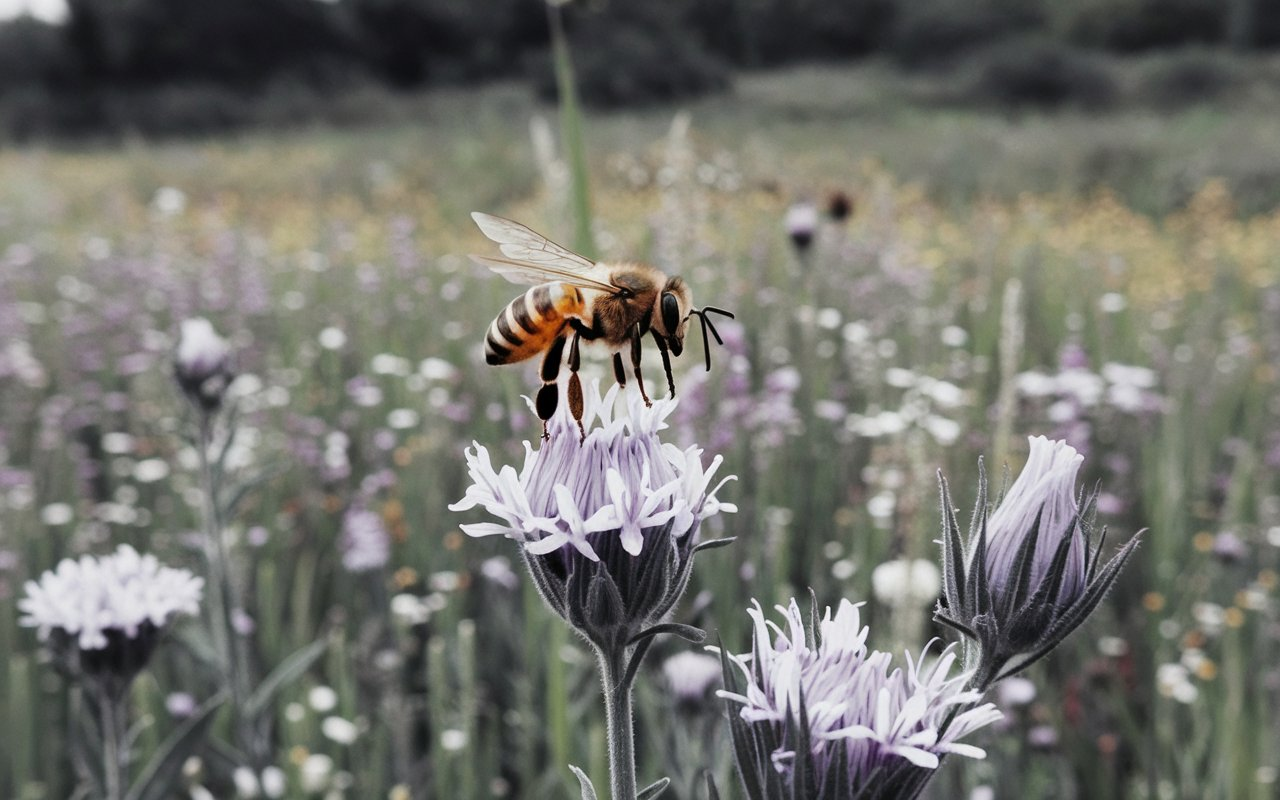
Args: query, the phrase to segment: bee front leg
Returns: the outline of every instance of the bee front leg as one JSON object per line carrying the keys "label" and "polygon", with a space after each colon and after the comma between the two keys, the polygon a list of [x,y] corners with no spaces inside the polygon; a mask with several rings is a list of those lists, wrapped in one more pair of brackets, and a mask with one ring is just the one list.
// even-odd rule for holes
{"label": "bee front leg", "polygon": [[669,352],[666,345],[657,333],[653,331],[653,336],[661,355],[671,398],[675,396],[675,390],[674,381]]}
{"label": "bee front leg", "polygon": [[[652,403],[645,390],[643,377],[641,369],[641,348],[642,334],[637,326],[633,331],[630,338],[631,344],[631,360],[635,376],[643,399],[647,407],[651,407]],[[619,357],[615,355],[616,360]]]}
{"label": "bee front leg", "polygon": [[624,388],[626,384],[626,373],[621,355],[620,353],[614,353],[613,358],[613,366],[616,384]]}
{"label": "bee front leg", "polygon": [[579,428],[580,434],[580,442],[585,442],[585,429],[582,421],[584,412],[584,398],[579,375],[580,361],[580,333],[575,333],[570,347],[569,358],[569,366],[571,373],[568,388],[568,399],[570,411]]}
{"label": "bee front leg", "polygon": [[555,339],[545,353],[541,366],[541,377],[544,383],[537,394],[534,406],[543,425],[542,439],[549,440],[548,422],[555,412],[558,405],[558,392],[556,384],[562,360],[566,337],[562,334]]}

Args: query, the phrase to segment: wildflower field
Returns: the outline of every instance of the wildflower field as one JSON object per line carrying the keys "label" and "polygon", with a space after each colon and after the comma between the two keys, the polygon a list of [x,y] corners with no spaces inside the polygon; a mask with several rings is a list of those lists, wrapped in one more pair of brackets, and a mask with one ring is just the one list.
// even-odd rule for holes
{"label": "wildflower field", "polygon": [[[542,599],[565,574],[539,573],[510,536],[467,536],[498,530],[484,508],[532,532],[554,492],[526,481],[533,510],[504,506],[502,466],[521,470],[529,441],[544,466],[617,435],[646,465],[595,489],[623,503],[659,497],[667,510],[638,509],[633,537],[683,517],[701,542],[736,539],[693,555],[691,533],[673,558],[690,571],[646,611],[645,624],[679,623],[647,637],[634,681],[634,754],[640,787],[670,777],[663,798],[707,798],[707,772],[723,798],[743,797],[728,718],[773,719],[740,685],[721,699],[722,663],[705,645],[781,660],[800,650],[810,602],[832,610],[823,645],[861,630],[870,654],[960,702],[955,631],[933,618],[944,589],[942,471],[964,530],[979,493],[979,456],[994,500],[1028,463],[1030,436],[1066,441],[1053,453],[1068,494],[1093,491],[1103,562],[1145,530],[1092,616],[1051,653],[952,720],[927,722],[937,739],[892,740],[878,722],[843,729],[850,748],[872,740],[919,767],[946,757],[925,796],[991,798],[1275,798],[1280,779],[1280,210],[1237,200],[1206,158],[1166,179],[1184,156],[1250,138],[1193,113],[1170,122],[1170,148],[1149,142],[1151,171],[1074,181],[1073,130],[1146,131],[1144,119],[933,117],[825,122],[820,102],[807,115],[742,109],[777,89],[763,77],[731,99],[585,120],[593,243],[600,258],[641,259],[688,280],[697,304],[729,308],[705,372],[700,331],[691,323],[670,406],[657,350],[647,345],[643,369],[654,409],[619,394],[613,423],[597,398],[613,381],[608,359],[584,347],[588,440],[558,417],[542,451],[540,421],[523,398],[539,388],[537,365],[486,367],[482,347],[491,320],[521,291],[465,257],[496,252],[467,214],[492,211],[574,247],[573,165],[559,142],[555,114],[506,87],[440,97],[413,119],[381,129],[260,134],[197,142],[0,150],[0,798],[93,797],[112,782],[98,752],[115,748],[119,798],[566,798],[583,796],[571,763],[606,797],[611,754],[597,661],[599,622],[574,618],[571,586],[559,619]],[[98,613],[55,591],[38,614],[19,603],[61,559],[101,555],[84,572],[155,573],[138,552],[203,578],[204,601],[140,599],[138,625],[163,635],[117,704],[85,674],[101,668],[64,659],[77,646],[38,622]],[[556,544],[586,569],[638,557],[639,537],[602,549],[588,509],[581,496]],[[212,341],[222,384],[178,385],[179,337]],[[1029,131],[1067,130],[1028,156]],[[189,576],[169,571],[165,591],[190,592]],[[89,710],[122,708],[114,733]],[[765,617],[790,632],[775,653]],[[1019,172],[1035,155],[1058,166]]]}

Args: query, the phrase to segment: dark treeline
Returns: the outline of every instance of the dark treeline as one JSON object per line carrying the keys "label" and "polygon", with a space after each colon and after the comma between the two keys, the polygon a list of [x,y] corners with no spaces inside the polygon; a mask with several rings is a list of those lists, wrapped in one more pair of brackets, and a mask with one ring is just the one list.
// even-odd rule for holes
{"label": "dark treeline", "polygon": [[[102,96],[205,90],[222,99],[249,96],[284,82],[324,94],[369,84],[398,90],[529,75],[542,92],[551,92],[546,9],[543,0],[71,0],[68,23],[51,27],[26,18],[0,25],[0,105],[58,105],[54,129],[94,128],[102,122]],[[564,7],[585,100],[597,106],[631,104],[694,94],[726,86],[731,71],[804,60],[857,58],[877,53],[914,69],[942,65],[973,51],[1022,40],[1060,56],[1063,49],[1125,53],[1194,44],[1256,50],[1280,46],[1280,3],[1266,0],[874,0],[581,0]]]}

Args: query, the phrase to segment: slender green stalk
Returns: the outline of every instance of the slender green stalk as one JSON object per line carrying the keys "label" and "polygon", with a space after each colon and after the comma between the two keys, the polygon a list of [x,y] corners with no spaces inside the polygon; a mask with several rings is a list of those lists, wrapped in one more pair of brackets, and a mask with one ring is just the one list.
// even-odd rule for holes
{"label": "slender green stalk", "polygon": [[560,6],[553,2],[548,2],[547,7],[561,115],[562,140],[570,172],[571,192],[575,231],[574,239],[576,251],[590,258],[595,258],[595,248],[591,225],[591,214],[589,188],[583,132],[571,57]]}
{"label": "slender green stalk", "polygon": [[1025,321],[1022,311],[1022,283],[1016,278],[1012,278],[1006,283],[1003,296],[999,348],[1000,382],[997,399],[997,418],[994,438],[994,463],[998,468],[1006,463],[1017,406],[1016,385],[1015,380],[1018,370],[1025,340]]}
{"label": "slender green stalk", "polygon": [[236,733],[255,770],[265,766],[260,744],[253,728],[253,722],[243,718],[249,691],[245,669],[246,665],[234,624],[234,596],[230,573],[230,564],[218,500],[218,482],[209,454],[213,433],[213,414],[201,413],[198,450],[200,462],[203,503],[203,526],[205,555],[209,573],[208,592],[212,617],[210,627],[214,641],[226,671],[225,676],[232,694]]}
{"label": "slender green stalk", "polygon": [[626,663],[630,648],[619,646],[608,652],[597,648],[606,712],[611,791],[611,800],[634,800],[637,794],[636,768],[634,746],[634,725],[632,703],[632,684],[625,679]]}
{"label": "slender green stalk", "polygon": [[127,722],[127,715],[124,705],[124,693],[103,691],[99,693],[98,701],[102,732],[104,789],[106,800],[122,800],[127,782],[125,774],[125,758]]}

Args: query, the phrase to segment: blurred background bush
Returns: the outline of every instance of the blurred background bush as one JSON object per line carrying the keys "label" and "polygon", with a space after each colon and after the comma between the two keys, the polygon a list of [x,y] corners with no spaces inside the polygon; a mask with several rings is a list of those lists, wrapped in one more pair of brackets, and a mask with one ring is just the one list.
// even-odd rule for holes
{"label": "blurred background bush", "polygon": [[[65,0],[66,4],[42,5],[44,22],[23,16],[0,23],[0,129],[8,138],[130,131],[158,134],[200,133],[258,122],[330,119],[332,103],[501,78],[528,80],[541,95],[552,90],[547,23],[543,0],[222,0]],[[1175,54],[1151,68],[1148,85],[1132,88],[1132,95],[1161,107],[1221,97],[1241,77],[1230,54],[1280,46],[1280,4],[1255,0],[1092,0],[1069,3],[1005,0],[705,0],[628,3],[617,0],[585,0],[565,9],[586,104],[611,109],[726,90],[733,70],[835,59],[882,58],[909,69],[943,71],[960,65],[968,83],[953,94],[1002,105],[1097,107],[1129,97],[1111,76],[1108,63],[1132,54],[1174,48]],[[375,115],[388,104],[363,102],[354,107]]]}

